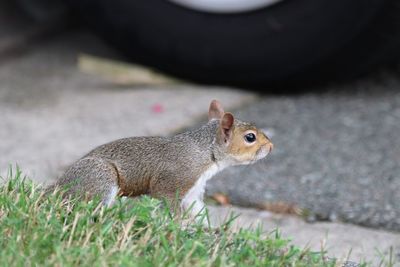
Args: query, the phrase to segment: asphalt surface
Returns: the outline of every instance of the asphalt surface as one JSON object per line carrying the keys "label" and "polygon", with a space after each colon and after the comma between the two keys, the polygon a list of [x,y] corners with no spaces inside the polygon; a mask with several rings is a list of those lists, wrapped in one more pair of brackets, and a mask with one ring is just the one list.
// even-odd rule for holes
{"label": "asphalt surface", "polygon": [[360,81],[341,85],[333,85],[323,89],[324,93],[311,93],[302,95],[282,96],[264,96],[260,101],[235,112],[239,119],[255,122],[257,126],[269,132],[275,148],[269,158],[252,166],[239,167],[228,169],[210,182],[208,189],[209,195],[219,192],[227,194],[233,203],[244,206],[257,206],[264,203],[282,202],[299,206],[307,211],[309,220],[339,220],[372,227],[400,231],[400,72],[394,71],[386,74],[380,73]]}

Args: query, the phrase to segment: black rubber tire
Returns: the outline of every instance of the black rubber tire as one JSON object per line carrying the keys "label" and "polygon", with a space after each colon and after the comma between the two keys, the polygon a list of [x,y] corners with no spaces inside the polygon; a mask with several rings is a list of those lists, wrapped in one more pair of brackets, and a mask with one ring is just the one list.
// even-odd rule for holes
{"label": "black rubber tire", "polygon": [[70,4],[97,33],[135,62],[151,66],[186,79],[204,83],[210,83],[261,87],[288,84],[306,83],[311,81],[344,77],[353,77],[369,70],[378,63],[397,60],[400,54],[394,47],[399,43],[399,24],[396,20],[399,9],[394,0],[287,0],[272,7],[251,12],[227,15],[198,12],[173,4],[166,0],[68,0]]}

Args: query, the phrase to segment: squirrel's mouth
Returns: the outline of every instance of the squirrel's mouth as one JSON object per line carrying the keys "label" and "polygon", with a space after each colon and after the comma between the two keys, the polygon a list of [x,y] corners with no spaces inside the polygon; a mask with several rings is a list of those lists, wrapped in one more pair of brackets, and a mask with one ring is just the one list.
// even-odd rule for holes
{"label": "squirrel's mouth", "polygon": [[274,147],[273,143],[269,143],[269,153],[271,153]]}
{"label": "squirrel's mouth", "polygon": [[263,146],[261,147],[257,150],[257,151],[255,155],[255,157],[254,161],[257,161],[264,158],[271,152],[272,148],[270,145],[268,149],[267,146]]}

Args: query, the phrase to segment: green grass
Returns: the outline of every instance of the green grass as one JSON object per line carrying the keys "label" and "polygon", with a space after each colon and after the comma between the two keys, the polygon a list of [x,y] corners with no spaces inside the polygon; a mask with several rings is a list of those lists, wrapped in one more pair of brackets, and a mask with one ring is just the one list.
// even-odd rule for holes
{"label": "green grass", "polygon": [[335,266],[335,262],[326,260],[323,253],[304,250],[293,245],[287,240],[281,238],[278,232],[264,233],[259,229],[254,230],[244,229],[237,231],[230,231],[230,221],[218,229],[208,230],[199,223],[194,223],[182,229],[178,220],[174,219],[168,208],[164,208],[159,201],[146,197],[136,200],[120,201],[111,208],[105,208],[99,205],[98,201],[83,202],[83,201],[64,200],[58,195],[44,196],[40,189],[34,183],[21,178],[21,174],[18,170],[11,178],[0,187],[0,266],[174,266]]}

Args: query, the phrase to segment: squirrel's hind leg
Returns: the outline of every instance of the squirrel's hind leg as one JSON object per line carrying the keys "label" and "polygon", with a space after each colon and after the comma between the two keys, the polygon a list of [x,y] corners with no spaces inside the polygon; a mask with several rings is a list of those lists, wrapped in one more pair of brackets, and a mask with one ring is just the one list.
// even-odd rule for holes
{"label": "squirrel's hind leg", "polygon": [[69,167],[61,179],[59,183],[60,186],[66,185],[67,189],[66,194],[91,199],[95,197],[99,197],[104,205],[111,206],[114,202],[119,192],[118,177],[118,172],[114,164],[104,159],[93,157],[87,157],[79,160]]}
{"label": "squirrel's hind leg", "polygon": [[113,205],[115,201],[117,196],[118,196],[119,188],[116,184],[115,186],[111,186],[111,189],[110,187],[109,192],[105,192],[105,193],[102,198],[102,204],[109,207]]}

